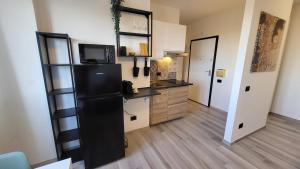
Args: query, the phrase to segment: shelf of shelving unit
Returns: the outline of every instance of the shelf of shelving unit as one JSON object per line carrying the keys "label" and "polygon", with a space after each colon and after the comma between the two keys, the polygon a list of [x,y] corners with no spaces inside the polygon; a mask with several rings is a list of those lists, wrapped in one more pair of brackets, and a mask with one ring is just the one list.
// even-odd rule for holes
{"label": "shelf of shelving unit", "polygon": [[80,139],[79,138],[79,132],[77,128],[75,129],[69,130],[60,132],[57,138],[57,142],[60,143],[64,143],[76,140]]}
{"label": "shelf of shelving unit", "polygon": [[60,89],[54,89],[48,92],[48,95],[56,95],[69,94],[74,93],[74,92],[73,88],[62,88]]}
{"label": "shelf of shelving unit", "polygon": [[74,108],[67,108],[69,109],[64,109],[56,110],[53,115],[53,118],[56,119],[64,118],[69,117],[76,116],[76,109]]}
{"label": "shelf of shelving unit", "polygon": [[[153,19],[152,12],[150,11],[145,11],[143,10],[126,7],[121,7],[120,10],[121,12],[125,12],[138,15],[144,15],[147,19],[147,33],[143,33],[127,32],[123,32],[121,31],[116,34],[117,42],[117,56],[122,57],[152,57],[152,37],[153,23]],[[149,56],[120,56],[120,36],[130,36],[143,37],[147,38],[147,40],[148,50]]]}
{"label": "shelf of shelving unit", "polygon": [[138,33],[128,32],[119,32],[119,35],[129,36],[133,36],[146,37],[151,37],[151,34]]}
{"label": "shelf of shelving unit", "polygon": [[57,33],[43,32],[38,32],[36,33],[40,36],[42,36],[46,38],[51,38],[64,39],[68,39],[69,38],[68,34]]}
{"label": "shelf of shelving unit", "polygon": [[77,162],[78,161],[82,160],[82,158],[81,151],[79,146],[78,146],[67,150],[65,150],[62,152],[61,159],[64,159],[71,158],[73,163]]}
{"label": "shelf of shelving unit", "polygon": [[[63,145],[65,143],[79,139],[78,129],[74,129],[65,131],[61,131],[60,124],[60,119],[75,116],[78,127],[78,119],[76,111],[76,105],[74,81],[73,68],[73,56],[71,44],[71,39],[68,34],[55,33],[43,32],[36,32],[37,39],[39,50],[44,80],[45,88],[47,95],[48,106],[52,125],[53,135],[58,137],[54,139],[56,147],[57,158],[60,160],[71,157],[73,162],[81,160],[80,148],[76,147],[78,148],[68,150],[64,150]],[[51,63],[49,54],[48,45],[48,38],[55,39],[65,39],[67,43],[68,51],[68,59],[69,63],[62,63],[64,64],[56,63]],[[52,72],[53,68],[59,68],[62,67],[66,67],[70,69],[70,73],[72,84],[71,88],[65,88],[55,89],[54,87],[53,76]],[[74,108],[58,109],[57,104],[57,96],[65,94],[73,94],[75,106]],[[62,151],[62,154],[58,153]],[[44,45],[44,48],[41,47]],[[42,51],[45,50],[45,52]]]}
{"label": "shelf of shelving unit", "polygon": [[70,64],[43,64],[43,66],[48,67],[55,67],[64,66],[62,67],[69,66],[73,66]]}
{"label": "shelf of shelving unit", "polygon": [[141,56],[137,55],[135,56],[127,55],[125,56],[118,56],[121,57],[133,57],[144,58],[148,58],[152,56]]}
{"label": "shelf of shelving unit", "polygon": [[152,15],[152,12],[148,11],[146,11],[138,9],[126,7],[124,7],[124,6],[120,8],[120,11],[125,12],[136,14],[140,15],[144,15],[147,16]]}

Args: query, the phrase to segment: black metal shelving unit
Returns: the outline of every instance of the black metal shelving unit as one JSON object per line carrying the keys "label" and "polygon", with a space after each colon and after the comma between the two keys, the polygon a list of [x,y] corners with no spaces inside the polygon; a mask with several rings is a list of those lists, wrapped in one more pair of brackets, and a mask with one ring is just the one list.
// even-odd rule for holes
{"label": "black metal shelving unit", "polygon": [[[72,141],[79,140],[79,133],[78,128],[73,129],[65,131],[62,131],[61,128],[60,120],[64,118],[75,117],[78,127],[78,118],[76,108],[77,102],[76,104],[75,88],[74,84],[73,63],[73,57],[71,39],[68,34],[64,34],[44,32],[36,32],[37,41],[39,50],[43,75],[48,104],[52,127],[56,149],[57,157],[59,160],[67,158],[72,158],[73,163],[82,159],[80,151],[80,145],[73,147],[69,149],[64,149],[64,144]],[[59,63],[51,63],[49,49],[48,39],[59,39],[66,40],[68,53],[68,63],[61,64]],[[68,88],[55,88],[54,83],[54,79],[53,70],[61,67],[67,67],[70,72],[71,82],[72,86]],[[66,94],[73,94],[74,102],[74,107],[65,109],[59,109],[57,105],[57,97]]]}
{"label": "black metal shelving unit", "polygon": [[[117,42],[117,53],[119,57],[141,57],[145,58],[152,57],[152,41],[153,19],[153,15],[151,11],[146,11],[132,8],[126,7],[121,7],[120,10],[121,12],[125,12],[138,15],[142,15],[146,17],[147,19],[147,33],[141,33],[127,32],[123,32],[121,31],[116,34]],[[130,36],[143,37],[147,38],[148,52],[149,55],[147,56],[128,56],[130,55],[125,56],[121,56],[120,53],[120,42],[121,36]]]}

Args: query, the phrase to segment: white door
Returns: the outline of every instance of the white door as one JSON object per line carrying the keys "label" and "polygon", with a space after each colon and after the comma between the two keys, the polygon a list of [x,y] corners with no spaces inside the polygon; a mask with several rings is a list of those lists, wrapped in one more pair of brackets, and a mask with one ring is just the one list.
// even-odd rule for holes
{"label": "white door", "polygon": [[191,56],[190,61],[189,78],[189,82],[194,84],[189,88],[189,99],[195,101],[204,105],[209,106],[210,92],[211,81],[213,74],[213,67],[215,48],[216,42],[216,38],[211,38],[209,39],[200,40],[192,41],[191,44]]}

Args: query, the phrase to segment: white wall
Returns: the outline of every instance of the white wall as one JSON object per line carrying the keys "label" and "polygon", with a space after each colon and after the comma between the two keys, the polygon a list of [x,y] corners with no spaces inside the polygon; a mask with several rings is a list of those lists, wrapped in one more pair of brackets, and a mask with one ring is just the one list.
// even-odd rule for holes
{"label": "white wall", "polygon": [[281,68],[275,96],[273,102],[271,111],[278,114],[299,120],[300,120],[300,106],[299,102],[300,98],[300,89],[299,91],[300,81],[299,75],[300,69],[299,65],[300,63],[300,57],[299,40],[300,34],[299,30],[300,26],[300,4],[296,4],[293,8],[291,17],[290,26],[287,38],[287,43],[286,45]]}
{"label": "white wall", "polygon": [[[216,61],[216,69],[226,69],[226,78],[219,78],[215,77],[213,84],[213,89],[211,101],[211,106],[228,112],[229,101],[233,78],[235,65],[235,62],[237,55],[243,15],[244,9],[243,11],[244,6],[237,6],[229,11],[224,12],[216,14],[206,17],[202,18],[195,22],[187,25],[187,35],[186,50],[189,51],[190,45],[191,40],[210,36],[219,35],[219,41],[217,54]],[[188,57],[185,60],[185,79],[187,79]],[[217,83],[217,79],[222,79],[222,83]]]}
{"label": "white wall", "polygon": [[13,151],[17,150],[25,152],[32,164],[51,159],[55,157],[55,151],[49,115],[47,105],[39,56],[36,43],[35,32],[37,28],[34,13],[33,5],[31,0],[6,0],[1,2],[0,11],[0,34],[1,42],[0,46],[1,56],[1,75],[0,98],[1,104],[0,111],[0,135],[1,139],[0,146],[0,152]]}
{"label": "white wall", "polygon": [[[71,2],[67,0],[47,0],[43,1],[35,0],[34,2],[38,27],[39,31],[63,33],[68,33],[72,39],[75,62],[79,63],[79,59],[78,42],[85,43],[105,44],[116,45],[116,39],[114,30],[114,26],[111,15],[110,6],[110,0],[91,0],[87,2],[80,0],[74,0]],[[133,107],[137,104],[142,105],[135,111],[129,113],[137,115],[137,121],[129,121],[130,116],[124,113],[125,131],[129,131],[150,125],[149,124],[149,99],[145,99],[143,100],[135,100],[125,103],[125,107]],[[150,78],[143,75],[142,70],[144,66],[144,59],[138,59],[138,67],[140,67],[140,74],[138,78],[132,77],[133,58],[117,58],[117,62],[122,64],[122,74],[123,80],[129,80],[133,82],[135,88],[150,87]],[[143,16],[137,17],[123,13],[120,24],[121,30],[131,31],[133,28],[131,23],[146,19]],[[127,0],[124,5],[145,10],[150,10],[150,0]],[[121,41],[121,45],[133,45],[132,49],[136,49],[141,39],[136,39],[128,38]],[[140,31],[140,30],[132,30],[134,31]],[[71,124],[70,126],[75,126]]]}
{"label": "white wall", "polygon": [[179,24],[180,14],[180,10],[176,8],[171,7],[162,5],[151,1],[150,6],[150,8],[153,13],[153,18],[154,20],[158,20],[172,23]]}
{"label": "white wall", "polygon": [[[55,0],[54,1],[48,0],[42,1],[34,0],[37,22],[39,31],[55,32],[60,33],[68,33],[72,39],[75,62],[79,62],[78,42],[87,43],[106,44],[115,45],[116,41],[114,29],[110,8],[110,0],[90,0],[89,2],[77,0],[71,2],[67,0],[61,0],[63,1]],[[130,80],[138,87],[146,87],[150,85],[149,78],[142,75],[137,78],[133,78],[131,71],[133,66],[133,59],[129,58],[117,58],[120,63],[122,63],[122,71],[123,79]],[[150,10],[150,6],[148,0],[138,1],[133,0],[129,1],[127,0],[125,6],[129,6],[146,10]],[[141,58],[138,63],[138,67],[144,67],[144,62]],[[124,27],[122,21],[120,27]],[[128,16],[125,13],[124,16]]]}
{"label": "white wall", "polygon": [[[12,71],[12,70],[10,66],[10,62],[7,58],[8,53],[6,49],[6,44],[1,40],[0,43],[0,77],[1,81],[0,90],[0,140],[0,153],[10,151],[15,149],[14,145],[17,145],[16,140],[16,132],[17,128],[13,125],[13,117],[11,109],[10,111],[11,106],[9,101],[11,97],[10,91],[11,89],[9,86],[14,83],[13,77],[6,72],[8,72]],[[2,33],[2,24],[1,22],[0,31],[0,39],[1,39],[5,39]]]}
{"label": "white wall", "polygon": [[[145,97],[147,98],[140,98],[126,101],[124,105],[124,111],[125,119],[124,117],[125,127],[125,132],[133,131],[134,130],[145,127],[149,126],[149,113],[146,112],[150,112],[149,102],[149,98]],[[130,121],[130,115],[128,114],[133,114],[137,116],[137,120],[133,121]]]}
{"label": "white wall", "polygon": [[[285,42],[286,34],[288,29],[290,13],[292,8],[293,0],[247,0],[246,3],[239,49],[236,65],[232,91],[231,92],[230,105],[227,120],[224,140],[229,143],[231,143],[265,126],[266,124],[267,116],[270,110],[274,91],[278,73],[280,68],[280,64],[277,65],[276,71],[272,72],[254,73],[250,73],[250,68],[252,60],[260,15],[261,11],[264,11],[273,15],[277,16],[286,20],[285,29],[281,48],[278,63],[280,63]],[[251,86],[250,92],[245,93],[245,87],[249,85]],[[245,126],[241,129],[238,129],[238,125],[243,122]]]}

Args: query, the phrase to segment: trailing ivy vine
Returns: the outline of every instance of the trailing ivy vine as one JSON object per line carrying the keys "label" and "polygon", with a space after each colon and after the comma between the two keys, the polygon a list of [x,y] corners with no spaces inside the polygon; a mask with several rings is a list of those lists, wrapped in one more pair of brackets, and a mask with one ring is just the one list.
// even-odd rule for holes
{"label": "trailing ivy vine", "polygon": [[114,22],[114,28],[116,33],[118,33],[120,29],[119,25],[120,21],[121,13],[120,9],[122,5],[121,5],[124,0],[111,0],[111,8],[112,18]]}

